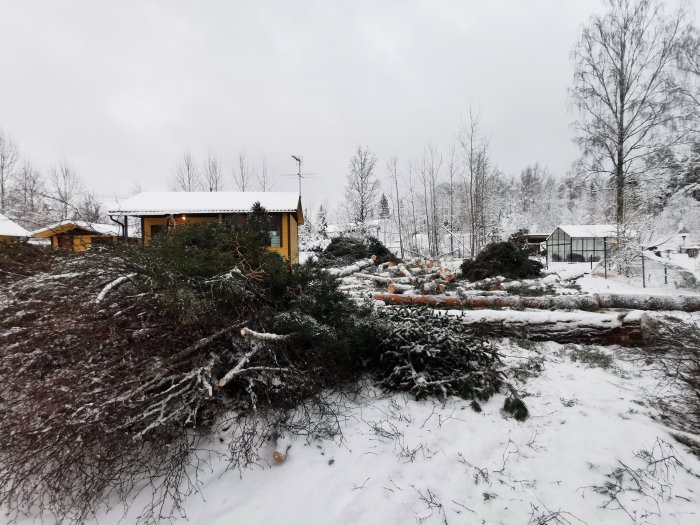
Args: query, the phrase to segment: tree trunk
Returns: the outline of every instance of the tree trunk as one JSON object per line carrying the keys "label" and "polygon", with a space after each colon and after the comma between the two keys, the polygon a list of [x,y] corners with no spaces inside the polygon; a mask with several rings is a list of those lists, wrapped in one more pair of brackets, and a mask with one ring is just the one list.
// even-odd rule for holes
{"label": "tree trunk", "polygon": [[375,293],[371,297],[376,300],[380,300],[389,305],[409,305],[414,304],[431,306],[443,309],[498,309],[503,308],[544,310],[548,309],[565,310],[579,310],[592,311],[611,308],[620,309],[631,309],[653,311],[674,311],[695,312],[700,311],[700,296],[656,296],[600,294],[572,296],[547,296],[531,297],[509,296],[482,296],[462,297],[439,295],[419,295],[409,296],[393,294]]}

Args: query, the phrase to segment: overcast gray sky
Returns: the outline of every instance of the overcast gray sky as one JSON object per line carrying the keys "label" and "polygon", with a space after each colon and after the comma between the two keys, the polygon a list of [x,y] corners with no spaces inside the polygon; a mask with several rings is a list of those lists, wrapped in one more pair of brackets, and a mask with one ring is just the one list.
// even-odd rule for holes
{"label": "overcast gray sky", "polygon": [[[403,165],[420,157],[429,143],[445,149],[453,142],[471,104],[481,108],[484,128],[490,137],[494,159],[507,174],[516,175],[526,165],[539,160],[559,175],[565,174],[578,153],[568,127],[574,116],[567,108],[567,91],[573,74],[569,56],[579,28],[592,12],[602,10],[602,0],[322,1],[65,1],[0,0],[0,128],[9,133],[42,171],[62,158],[69,160],[89,187],[101,195],[123,195],[134,182],[150,190],[166,190],[176,162],[186,148],[201,162],[209,151],[221,158],[230,190],[232,169],[240,150],[253,160],[265,153],[271,170],[277,175],[297,170],[290,154],[302,154],[306,170],[319,175],[304,184],[306,202],[339,202],[351,154],[358,144],[368,145],[378,155],[378,174],[384,178],[386,159],[396,154]],[[278,177],[275,190],[296,190],[295,179]]]}

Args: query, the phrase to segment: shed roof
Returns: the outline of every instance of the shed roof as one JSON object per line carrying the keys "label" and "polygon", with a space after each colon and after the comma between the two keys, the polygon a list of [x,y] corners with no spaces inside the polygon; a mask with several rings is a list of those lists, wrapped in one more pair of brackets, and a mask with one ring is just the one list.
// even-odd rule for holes
{"label": "shed roof", "polygon": [[94,223],[82,221],[66,220],[39,229],[31,232],[31,236],[37,238],[46,238],[72,230],[77,228],[89,231],[99,235],[117,236],[121,235],[121,229],[119,225],[115,224],[108,224]]}
{"label": "shed roof", "polygon": [[109,209],[108,213],[115,215],[133,215],[140,216],[178,214],[213,213],[248,213],[257,201],[269,212],[288,212],[292,213],[301,212],[299,194],[292,192],[143,192],[127,199]]}
{"label": "shed roof", "polygon": [[0,236],[19,237],[29,237],[30,233],[24,228],[4,215],[0,213]]}
{"label": "shed roof", "polygon": [[559,225],[558,228],[565,232],[568,236],[575,238],[592,238],[617,237],[617,229],[616,225],[608,224],[595,224],[593,225]]}

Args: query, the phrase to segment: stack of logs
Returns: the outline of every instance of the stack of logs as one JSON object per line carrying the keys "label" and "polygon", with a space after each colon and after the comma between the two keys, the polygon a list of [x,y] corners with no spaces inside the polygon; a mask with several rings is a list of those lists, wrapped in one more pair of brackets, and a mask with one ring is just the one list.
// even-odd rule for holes
{"label": "stack of logs", "polygon": [[[337,277],[351,277],[371,281],[385,287],[387,294],[413,296],[437,294],[445,291],[448,284],[454,280],[455,276],[450,269],[441,265],[438,260],[417,258],[401,263],[387,262],[375,266],[376,256],[359,261],[352,265],[342,268],[328,270],[331,274]],[[355,287],[351,284],[346,284],[340,288],[349,291]]]}

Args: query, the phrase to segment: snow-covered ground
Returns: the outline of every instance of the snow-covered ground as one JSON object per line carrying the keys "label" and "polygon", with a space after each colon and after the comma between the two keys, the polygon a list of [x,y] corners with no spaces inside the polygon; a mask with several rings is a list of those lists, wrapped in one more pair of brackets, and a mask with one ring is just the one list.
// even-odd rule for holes
{"label": "snow-covered ground", "polygon": [[[675,441],[670,429],[653,419],[655,412],[642,395],[657,385],[652,375],[627,359],[628,351],[618,348],[563,346],[553,343],[529,345],[527,350],[506,342],[501,343],[507,366],[518,368],[521,384],[531,417],[522,423],[502,415],[503,395],[482,403],[483,412],[474,412],[466,401],[452,398],[445,403],[413,400],[398,394],[386,396],[367,387],[365,396],[352,404],[342,439],[313,442],[294,441],[285,461],[276,465],[271,459],[272,445],[261,453],[266,460],[259,467],[242,473],[227,471],[225,463],[216,460],[203,476],[202,492],[185,501],[186,518],[175,519],[173,523],[218,524],[366,524],[503,524],[558,523],[616,524],[626,523],[693,524],[700,522],[700,460]],[[135,523],[139,501],[125,518],[119,505],[98,516],[97,524]],[[220,434],[214,442],[224,449],[228,436]],[[609,368],[600,368],[608,357],[614,358]],[[19,520],[24,525],[34,520]]]}
{"label": "snow-covered ground", "polygon": [[[678,289],[670,286],[660,287],[649,286],[645,288],[640,285],[628,284],[615,279],[607,279],[602,276],[591,273],[590,263],[552,263],[545,272],[550,274],[555,273],[566,279],[573,276],[582,275],[575,280],[583,293],[593,293],[663,295],[697,295],[700,291],[689,289]],[[675,258],[670,261],[676,265],[679,261],[686,262],[682,259]],[[688,260],[694,261],[696,260],[683,256]]]}

